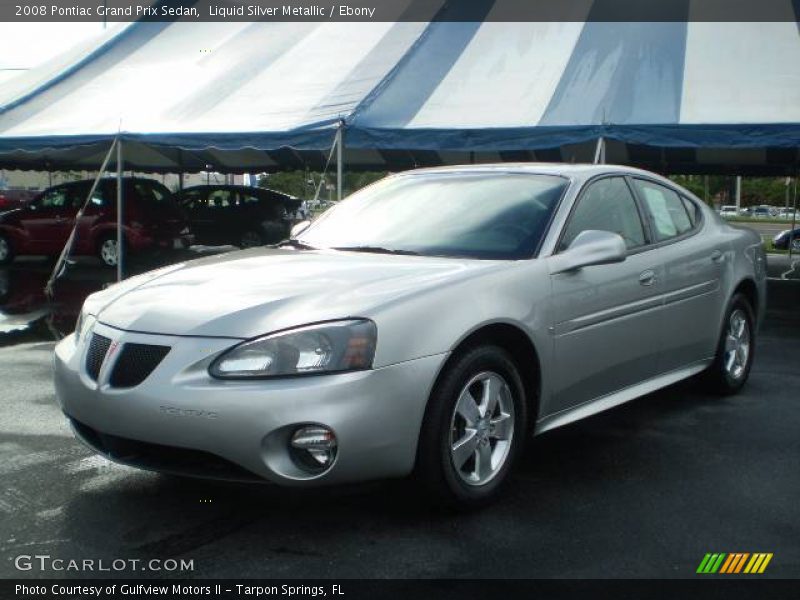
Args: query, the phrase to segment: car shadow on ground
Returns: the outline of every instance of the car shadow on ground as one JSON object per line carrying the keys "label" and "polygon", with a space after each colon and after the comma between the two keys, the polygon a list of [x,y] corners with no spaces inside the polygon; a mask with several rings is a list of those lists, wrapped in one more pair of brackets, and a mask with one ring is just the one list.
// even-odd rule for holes
{"label": "car shadow on ground", "polygon": [[[79,540],[93,548],[144,556],[184,556],[228,536],[255,529],[265,533],[263,540],[267,553],[290,556],[313,556],[322,552],[314,545],[315,536],[327,538],[350,533],[356,522],[368,528],[380,523],[383,535],[401,534],[410,527],[448,528],[481,519],[485,512],[460,513],[432,506],[413,479],[336,487],[294,490],[267,485],[226,483],[139,472],[125,467],[103,467],[99,458],[92,467],[73,474],[83,493],[75,494],[67,505],[62,538]],[[691,382],[679,384],[637,400],[615,410],[532,439],[519,462],[517,472],[500,502],[487,510],[499,512],[526,502],[543,519],[541,508],[588,500],[575,497],[577,491],[605,479],[609,484],[642,477],[636,469],[650,469],[640,437],[659,431],[659,422],[677,418],[685,421],[688,414],[719,404],[720,398],[698,395]]]}

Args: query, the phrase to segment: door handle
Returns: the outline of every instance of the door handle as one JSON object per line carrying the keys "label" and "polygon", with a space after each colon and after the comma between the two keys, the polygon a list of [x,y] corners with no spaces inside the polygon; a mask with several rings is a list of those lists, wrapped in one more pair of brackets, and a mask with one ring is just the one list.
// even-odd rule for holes
{"label": "door handle", "polygon": [[712,262],[718,263],[723,261],[724,259],[724,254],[719,250],[714,250],[711,255],[711,258]]}
{"label": "door handle", "polygon": [[639,283],[644,286],[649,286],[653,285],[656,281],[656,276],[654,271],[650,270],[646,270],[639,275]]}

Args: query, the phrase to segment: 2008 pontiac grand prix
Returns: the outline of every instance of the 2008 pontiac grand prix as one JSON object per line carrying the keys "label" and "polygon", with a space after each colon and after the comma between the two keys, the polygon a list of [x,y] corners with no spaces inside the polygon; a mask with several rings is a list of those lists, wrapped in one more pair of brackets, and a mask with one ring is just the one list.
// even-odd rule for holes
{"label": "2008 pontiac grand prix", "polygon": [[186,475],[298,485],[327,484],[416,474],[438,500],[459,505],[478,505],[496,496],[528,436],[573,422],[697,374],[718,393],[735,393],[745,383],[752,363],[755,338],[765,302],[765,256],[758,234],[726,224],[693,195],[664,178],[637,169],[597,165],[502,165],[417,170],[392,176],[352,195],[282,244],[178,264],[132,278],[87,298],[75,332],[55,347],[55,380],[58,400],[78,437],[96,451],[125,464]]}

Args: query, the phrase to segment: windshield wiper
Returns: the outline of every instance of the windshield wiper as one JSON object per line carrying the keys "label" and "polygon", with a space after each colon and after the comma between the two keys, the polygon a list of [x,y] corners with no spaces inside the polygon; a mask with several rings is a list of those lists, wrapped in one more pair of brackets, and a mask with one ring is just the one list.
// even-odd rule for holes
{"label": "windshield wiper", "polygon": [[316,250],[317,248],[313,246],[296,239],[287,239],[273,246],[276,248],[284,247],[287,246],[303,250]]}
{"label": "windshield wiper", "polygon": [[397,249],[393,249],[376,246],[351,246],[349,247],[334,247],[333,250],[358,252],[401,255],[419,255],[419,253],[411,250]]}

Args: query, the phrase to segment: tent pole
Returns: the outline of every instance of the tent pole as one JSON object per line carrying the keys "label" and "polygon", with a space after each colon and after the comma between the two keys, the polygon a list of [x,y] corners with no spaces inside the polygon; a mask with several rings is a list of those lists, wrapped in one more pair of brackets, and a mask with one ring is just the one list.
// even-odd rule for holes
{"label": "tent pole", "polygon": [[122,142],[118,138],[117,143],[117,208],[117,282],[123,280],[123,241],[124,237],[123,232],[123,163]]}
{"label": "tent pole", "polygon": [[337,156],[337,201],[342,201],[342,183],[344,166],[343,168],[343,137],[344,121],[340,120],[336,138]]}
{"label": "tent pole", "polygon": [[605,164],[605,141],[602,136],[598,138],[595,153],[594,160],[594,164]]}
{"label": "tent pole", "polygon": [[47,282],[45,287],[44,292],[47,297],[52,299],[53,295],[53,286],[69,256],[73,247],[78,225],[87,206],[92,198],[102,176],[105,171],[110,160],[117,142],[115,137],[106,155],[82,205],[76,215],[70,235],[57,260],[50,277]]}
{"label": "tent pole", "polygon": [[735,203],[737,211],[737,216],[741,208],[741,176],[736,176],[735,183]]}
{"label": "tent pole", "polygon": [[[790,231],[794,232],[797,227],[798,194],[798,176],[795,176],[794,181],[794,190],[792,222]],[[793,232],[789,237],[788,248],[788,254],[790,271],[794,270],[795,265],[793,261],[793,243],[795,239]]]}

